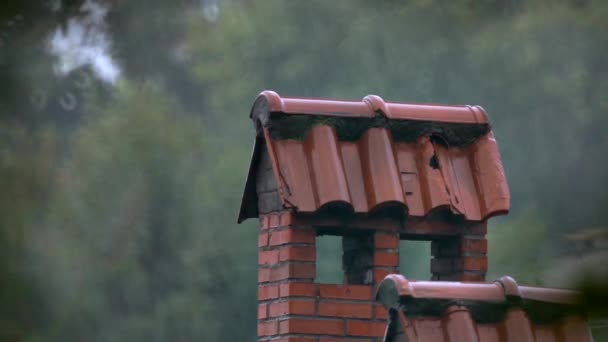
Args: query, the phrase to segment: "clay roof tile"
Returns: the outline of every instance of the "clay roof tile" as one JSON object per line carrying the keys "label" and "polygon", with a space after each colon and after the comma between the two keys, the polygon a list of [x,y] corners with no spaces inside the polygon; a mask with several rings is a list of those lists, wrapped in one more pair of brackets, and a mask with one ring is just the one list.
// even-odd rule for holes
{"label": "clay roof tile", "polygon": [[469,283],[433,281],[409,281],[399,274],[393,274],[386,277],[377,290],[376,297],[391,313],[391,317],[384,342],[411,341],[514,341],[523,342],[556,341],[593,341],[579,298],[579,293],[570,290],[520,286],[510,277],[503,277],[493,283]]}
{"label": "clay roof tile", "polygon": [[307,214],[329,211],[348,215],[355,214],[372,215],[382,212],[400,212],[404,215],[423,217],[436,210],[446,210],[469,221],[482,221],[492,216],[506,213],[509,209],[509,191],[497,146],[485,111],[480,106],[459,106],[386,102],[380,96],[370,95],[359,101],[282,97],[271,91],[264,91],[257,97],[250,114],[256,128],[256,140],[238,222],[259,215],[256,180],[260,156],[267,154],[271,164],[281,208]]}

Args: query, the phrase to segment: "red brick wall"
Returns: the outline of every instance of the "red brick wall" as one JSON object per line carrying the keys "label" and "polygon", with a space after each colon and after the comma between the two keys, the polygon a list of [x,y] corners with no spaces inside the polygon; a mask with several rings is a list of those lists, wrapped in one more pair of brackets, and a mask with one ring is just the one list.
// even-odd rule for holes
{"label": "red brick wall", "polygon": [[431,242],[432,255],[431,266],[432,280],[459,281],[485,281],[485,277],[488,268],[486,230],[486,224],[484,223],[474,227],[466,234],[446,239],[440,239]]}
{"label": "red brick wall", "polygon": [[387,314],[385,309],[373,300],[375,287],[387,274],[397,272],[399,260],[398,254],[399,238],[397,233],[374,232],[373,277],[373,284],[365,285],[339,284],[319,284],[314,282],[315,272],[316,252],[315,248],[316,232],[311,226],[294,225],[290,213],[264,215],[260,217],[261,228],[259,237],[258,310],[258,341],[289,342],[381,341],[386,327]]}

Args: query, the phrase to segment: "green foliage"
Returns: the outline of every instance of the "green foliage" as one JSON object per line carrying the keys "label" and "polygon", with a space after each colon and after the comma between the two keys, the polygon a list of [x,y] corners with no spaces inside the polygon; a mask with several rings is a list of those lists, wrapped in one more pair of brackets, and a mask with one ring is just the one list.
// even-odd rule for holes
{"label": "green foliage", "polygon": [[[51,207],[48,227],[33,238],[39,249],[42,269],[54,269],[53,274],[43,274],[57,323],[49,324],[48,331],[55,339],[82,340],[148,340],[152,341],[210,339],[219,336],[226,327],[221,321],[213,319],[218,315],[239,315],[241,308],[224,304],[232,291],[233,300],[251,308],[255,301],[255,286],[240,291],[241,277],[255,275],[255,265],[241,261],[255,258],[255,245],[227,250],[234,240],[248,236],[253,240],[255,229],[249,234],[221,227],[232,223],[234,217],[216,211],[230,203],[230,192],[223,194],[222,189],[234,175],[222,173],[230,160],[208,152],[207,129],[200,119],[194,117],[175,120],[171,114],[182,110],[159,88],[145,83],[141,88],[123,84],[118,98],[95,118],[83,125],[75,134],[71,155],[60,169],[60,178]],[[234,340],[246,339],[241,331],[233,331]],[[221,183],[214,180],[220,174],[227,180]]]}
{"label": "green foliage", "polygon": [[550,252],[550,246],[546,240],[549,232],[547,224],[542,220],[537,208],[527,208],[523,213],[510,220],[501,220],[490,227],[488,234],[488,249],[490,253],[488,280],[497,279],[504,275],[513,276],[520,284],[535,284],[549,286],[543,280],[545,269],[550,263],[552,256]]}
{"label": "green foliage", "polygon": [[26,253],[29,235],[36,233],[36,228],[48,203],[56,144],[52,129],[33,133],[16,125],[0,124],[0,186],[0,249],[2,257],[0,257],[0,300],[3,304],[0,308],[0,340],[19,340],[29,328],[38,324],[43,317],[43,309],[39,304],[40,299],[28,273],[29,265]]}

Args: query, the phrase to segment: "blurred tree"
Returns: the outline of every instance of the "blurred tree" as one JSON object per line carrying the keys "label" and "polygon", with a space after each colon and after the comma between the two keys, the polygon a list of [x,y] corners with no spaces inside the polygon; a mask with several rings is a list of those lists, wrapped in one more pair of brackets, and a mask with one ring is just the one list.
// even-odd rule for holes
{"label": "blurred tree", "polygon": [[119,98],[110,106],[79,129],[74,138],[73,154],[61,169],[51,211],[49,226],[34,237],[39,249],[42,270],[50,267],[57,272],[41,275],[50,285],[47,293],[55,320],[49,323],[41,340],[51,337],[57,340],[109,340],[184,341],[217,339],[221,336],[232,336],[230,340],[245,340],[253,329],[224,331],[230,327],[216,317],[240,317],[243,305],[252,309],[255,304],[255,286],[242,287],[243,279],[251,279],[255,273],[255,264],[242,261],[255,259],[255,245],[242,242],[247,235],[253,241],[255,230],[249,234],[225,228],[234,218],[226,213],[230,191],[221,191],[235,174],[225,172],[243,151],[235,150],[229,155],[211,153],[205,127],[199,119],[192,118],[176,121],[172,113],[183,110],[153,84],[147,83],[140,90],[128,85],[121,86]]}
{"label": "blurred tree", "polygon": [[[143,81],[151,79],[163,84],[166,89],[171,89],[172,95],[186,108],[201,112],[205,102],[206,95],[199,85],[195,84],[189,66],[191,61],[184,41],[187,34],[187,22],[192,19],[213,25],[216,18],[204,15],[210,6],[216,5],[216,1],[206,0],[180,0],[168,2],[160,0],[144,1],[114,0],[109,2],[108,30],[114,40],[115,56],[123,68],[125,77],[133,81]],[[205,31],[197,32],[199,38],[204,39]]]}
{"label": "blurred tree", "polygon": [[35,228],[43,217],[42,213],[47,205],[52,183],[53,163],[56,145],[53,132],[48,130],[34,134],[16,125],[0,124],[0,190],[0,252],[0,300],[3,304],[0,308],[0,341],[14,341],[23,339],[27,331],[38,326],[45,317],[39,292],[29,273],[30,261],[26,252],[29,236],[35,232]]}
{"label": "blurred tree", "polygon": [[[552,245],[546,241],[548,233],[548,228],[537,208],[529,208],[514,219],[508,220],[503,219],[494,224],[494,228],[489,234],[488,239],[489,261],[488,280],[497,279],[504,275],[513,276],[520,284],[532,284],[549,285],[544,282],[544,270],[549,266],[553,266],[551,250]],[[560,284],[552,284],[557,287]]]}

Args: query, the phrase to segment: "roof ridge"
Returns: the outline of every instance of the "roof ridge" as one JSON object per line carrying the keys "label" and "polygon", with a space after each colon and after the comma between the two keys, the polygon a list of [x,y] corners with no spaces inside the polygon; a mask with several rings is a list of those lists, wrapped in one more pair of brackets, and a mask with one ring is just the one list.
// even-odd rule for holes
{"label": "roof ridge", "polygon": [[490,124],[486,111],[479,105],[456,105],[425,103],[387,102],[378,95],[367,95],[360,100],[315,98],[309,97],[282,97],[277,92],[270,90],[265,90],[258,95],[249,116],[254,119],[263,112],[272,113],[280,113],[296,115],[309,115],[369,118],[373,118],[378,111],[391,120],[404,120],[425,121],[449,123]]}

